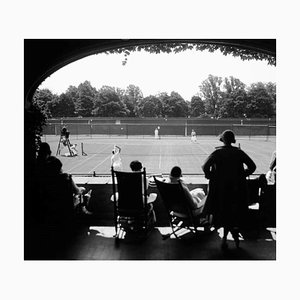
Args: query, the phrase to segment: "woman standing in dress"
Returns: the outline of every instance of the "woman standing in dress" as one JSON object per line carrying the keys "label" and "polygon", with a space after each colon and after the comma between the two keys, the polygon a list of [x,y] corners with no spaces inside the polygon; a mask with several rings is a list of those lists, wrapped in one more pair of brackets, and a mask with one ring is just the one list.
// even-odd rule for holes
{"label": "woman standing in dress", "polygon": [[209,155],[202,167],[206,178],[209,179],[209,191],[204,209],[207,214],[213,215],[214,223],[217,228],[224,227],[224,235],[222,241],[222,249],[227,249],[227,236],[230,230],[235,242],[237,248],[239,245],[239,228],[245,220],[245,216],[248,208],[247,197],[246,177],[255,172],[256,166],[252,159],[242,150],[237,147],[233,147],[231,144],[236,142],[234,133],[230,130],[226,130],[221,134],[220,139],[224,145],[216,148],[214,152]]}

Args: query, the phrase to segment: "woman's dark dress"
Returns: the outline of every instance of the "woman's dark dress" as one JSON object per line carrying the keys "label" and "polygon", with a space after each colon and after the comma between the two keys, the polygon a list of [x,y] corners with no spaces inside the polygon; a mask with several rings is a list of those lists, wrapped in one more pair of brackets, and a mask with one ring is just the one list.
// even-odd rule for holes
{"label": "woman's dark dress", "polygon": [[[209,179],[209,185],[208,194],[204,210],[205,213],[213,215],[214,225],[217,227],[238,227],[243,225],[247,211],[247,186],[246,177],[253,173],[256,169],[256,165],[246,153],[237,147],[229,146],[223,146],[217,148],[207,159],[202,167],[205,174],[205,177]],[[244,163],[248,167],[244,168]]]}

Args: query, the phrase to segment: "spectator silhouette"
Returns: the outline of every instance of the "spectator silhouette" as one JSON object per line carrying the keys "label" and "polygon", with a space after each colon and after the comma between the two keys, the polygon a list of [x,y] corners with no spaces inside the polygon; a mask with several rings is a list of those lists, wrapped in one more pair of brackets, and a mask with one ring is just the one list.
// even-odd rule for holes
{"label": "spectator silhouette", "polygon": [[[206,178],[209,179],[209,187],[208,194],[204,211],[205,213],[213,215],[213,221],[216,228],[224,227],[224,235],[222,241],[222,249],[227,249],[227,236],[230,231],[238,249],[239,245],[239,229],[243,224],[248,211],[246,177],[255,172],[256,166],[252,159],[243,151],[237,147],[233,147],[231,144],[236,142],[234,133],[230,130],[226,130],[221,134],[220,139],[224,145],[215,149],[209,156],[204,163],[202,167]],[[248,167],[244,169],[244,163]]]}
{"label": "spectator silhouette", "polygon": [[[149,212],[152,212],[152,219],[155,223],[156,221],[156,217],[155,212],[153,208],[153,204],[152,203],[156,200],[157,196],[157,194],[155,193],[149,193],[151,194],[147,195],[147,207]],[[137,160],[135,160],[130,163],[130,168],[132,172],[141,172],[143,168],[143,166],[141,162]],[[146,178],[146,190],[148,190],[149,185],[149,181],[147,177]],[[144,191],[144,182],[142,179],[142,191]],[[119,195],[117,191],[116,194],[116,199],[118,202]],[[114,201],[114,195],[111,196],[111,201]]]}
{"label": "spectator silhouette", "polygon": [[[152,214],[152,218],[153,222],[156,222],[156,217],[152,202],[153,202],[156,200],[157,196],[157,194],[153,193],[149,193],[151,194],[147,195],[147,204],[149,212],[153,213]],[[141,162],[137,160],[135,160],[130,163],[130,167],[133,172],[141,172],[143,168],[143,166]],[[147,177],[146,178],[146,190],[148,190],[149,185],[149,181]],[[142,179],[142,185],[144,185],[144,182]],[[144,191],[144,186],[143,186],[142,190]]]}
{"label": "spectator silhouette", "polygon": [[44,171],[46,162],[48,158],[49,158],[51,154],[51,150],[49,144],[45,142],[41,142],[43,143],[40,143],[37,157],[36,162],[36,169],[37,177],[41,176],[43,171]]}
{"label": "spectator silhouette", "polygon": [[38,152],[35,163],[34,178],[34,189],[38,192],[33,195],[32,200],[33,198],[33,203],[32,210],[33,218],[40,223],[42,222],[43,218],[43,207],[40,194],[42,186],[44,181],[43,179],[45,175],[45,169],[46,163],[51,154],[51,150],[49,144],[44,142],[43,142],[39,144],[39,147]]}
{"label": "spectator silhouette", "polygon": [[[133,172],[141,172],[143,167],[141,162],[137,160],[135,160],[130,163],[130,167]],[[148,203],[154,202],[156,199],[158,194],[152,193],[148,195],[147,199]],[[149,185],[149,181],[147,177],[146,178],[146,190],[148,190]],[[142,180],[142,184],[144,184],[143,182]]]}
{"label": "spectator silhouette", "polygon": [[[42,179],[41,189],[44,213],[45,222],[57,225],[67,225],[67,226],[73,222],[76,208],[82,206],[77,196],[81,196],[86,189],[83,187],[78,187],[70,175],[62,172],[62,164],[60,160],[53,156],[50,156],[45,163],[44,175]],[[89,191],[86,195],[85,207],[88,203],[91,191]]]}
{"label": "spectator silhouette", "polygon": [[180,167],[176,166],[174,166],[171,171],[170,174],[169,178],[166,182],[174,183],[178,183],[178,181],[180,181],[186,196],[187,201],[188,199],[188,204],[191,209],[192,209],[193,215],[198,215],[202,213],[206,198],[205,194],[202,188],[197,188],[190,191],[187,185],[182,178],[182,171]]}

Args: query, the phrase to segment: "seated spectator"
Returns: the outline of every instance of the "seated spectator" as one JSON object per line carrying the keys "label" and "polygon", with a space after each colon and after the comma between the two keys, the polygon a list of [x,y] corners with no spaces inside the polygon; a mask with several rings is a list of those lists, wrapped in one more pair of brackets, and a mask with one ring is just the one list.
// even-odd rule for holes
{"label": "seated spectator", "polygon": [[37,177],[38,177],[43,174],[40,173],[44,170],[47,159],[49,158],[51,154],[51,150],[49,144],[45,142],[41,142],[43,143],[40,143],[37,157],[36,162],[36,169]]}
{"label": "seated spectator", "polygon": [[[155,193],[149,193],[151,194],[147,195],[147,203],[149,211],[149,212],[152,211],[153,213],[153,221],[156,222],[156,218],[155,213],[153,209],[153,205],[152,203],[156,200],[157,196],[157,194]],[[133,172],[141,172],[143,167],[141,162],[137,160],[135,160],[130,163],[130,167]],[[149,181],[147,177],[146,178],[146,190],[148,190],[149,185]],[[111,201],[114,201],[114,195],[111,196]],[[118,200],[118,192],[116,192],[116,200]],[[144,185],[144,183],[142,180],[142,185]],[[141,190],[144,190],[144,186],[143,189]]]}
{"label": "seated spectator", "polygon": [[41,189],[43,205],[44,210],[47,221],[57,223],[65,223],[69,221],[73,218],[76,209],[81,208],[83,213],[91,214],[87,209],[88,203],[91,196],[91,190],[83,196],[84,200],[82,204],[79,199],[86,189],[83,187],[78,187],[75,183],[70,175],[62,172],[62,164],[60,160],[50,155],[45,164],[45,168],[43,172],[44,176],[41,180]]}
{"label": "seated spectator", "polygon": [[[141,162],[137,160],[135,160],[130,163],[130,167],[133,172],[141,172],[143,167]],[[153,193],[150,193],[147,197],[147,202],[150,203],[155,201],[157,197],[157,194]],[[149,186],[149,181],[147,177],[146,178],[146,190],[148,190]],[[144,184],[143,180],[142,183],[143,184]],[[143,189],[144,191],[144,188]]]}
{"label": "seated spectator", "polygon": [[[137,161],[139,160],[135,160],[130,163],[130,167],[133,172],[141,172],[143,167],[141,162]],[[157,194],[155,193],[150,193],[147,197],[147,202],[148,204],[154,202],[156,200],[157,196]],[[148,190],[149,185],[149,181],[147,177],[146,178],[146,190]],[[114,197],[112,194],[111,199],[111,201],[114,201]],[[118,192],[116,192],[116,198],[118,201]],[[142,182],[142,186],[144,184],[143,180]],[[144,190],[144,189],[145,188],[141,189]]]}
{"label": "seated spectator", "polygon": [[34,196],[33,194],[33,200],[32,213],[35,219],[36,220],[40,223],[42,222],[43,218],[43,208],[42,204],[40,200],[40,194],[42,183],[43,175],[44,177],[45,167],[46,163],[51,154],[51,150],[49,144],[44,142],[43,142],[39,144],[39,147],[35,163],[34,178],[34,186],[37,192]]}
{"label": "seated spectator", "polygon": [[177,183],[180,181],[187,198],[189,207],[192,209],[194,215],[197,215],[202,213],[204,205],[206,201],[206,197],[204,192],[202,188],[197,188],[190,191],[187,185],[182,178],[182,171],[180,167],[176,166],[174,167],[173,167],[170,173],[169,178],[166,182],[173,183]]}

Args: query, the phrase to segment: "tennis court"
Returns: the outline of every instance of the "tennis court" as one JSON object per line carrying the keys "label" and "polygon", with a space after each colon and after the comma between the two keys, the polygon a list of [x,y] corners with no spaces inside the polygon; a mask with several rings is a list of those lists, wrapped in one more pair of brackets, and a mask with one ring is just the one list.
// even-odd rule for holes
{"label": "tennis court", "polygon": [[[209,136],[197,137],[197,143],[192,143],[189,137],[163,137],[160,139],[137,137],[136,136],[127,138],[121,137],[107,137],[95,136],[91,137],[83,136],[70,136],[70,142],[77,145],[79,155],[74,157],[67,157],[63,155],[69,150],[62,147],[61,154],[57,157],[63,162],[63,171],[76,175],[90,175],[94,174],[99,175],[110,174],[110,160],[112,153],[113,146],[117,145],[121,147],[121,155],[124,171],[130,171],[129,166],[130,162],[136,159],[141,161],[146,168],[148,174],[168,174],[173,166],[177,165],[181,167],[185,175],[198,175],[203,174],[201,166],[209,154],[218,146],[222,145],[216,136]],[[251,138],[244,136],[236,136],[236,142],[255,162],[257,166],[255,174],[259,174],[267,172],[271,156],[276,147],[276,137],[259,137]],[[54,156],[56,153],[60,136],[51,135],[47,135],[41,140],[48,142]],[[83,156],[81,152],[81,144],[84,151],[87,155]]]}

